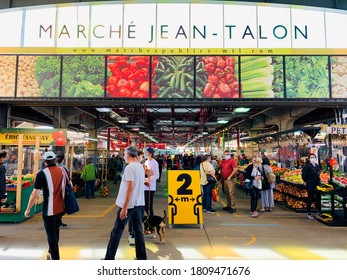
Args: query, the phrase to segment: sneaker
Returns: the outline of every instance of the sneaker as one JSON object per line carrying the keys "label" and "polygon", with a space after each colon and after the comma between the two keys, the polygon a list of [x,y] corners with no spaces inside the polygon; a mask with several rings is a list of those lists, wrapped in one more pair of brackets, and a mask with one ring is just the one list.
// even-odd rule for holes
{"label": "sneaker", "polygon": [[52,260],[51,254],[49,253],[47,253],[46,258],[46,260]]}
{"label": "sneaker", "polygon": [[128,241],[129,245],[135,245],[135,238],[131,236],[129,236]]}
{"label": "sneaker", "polygon": [[234,208],[229,208],[231,209],[227,212],[231,213],[235,213],[236,211],[236,209]]}
{"label": "sneaker", "polygon": [[218,211],[212,209],[210,210],[206,210],[206,213],[214,213]]}
{"label": "sneaker", "polygon": [[266,209],[262,208],[258,211],[263,212],[265,212],[265,210]]}
{"label": "sneaker", "polygon": [[67,224],[63,223],[59,226],[62,228],[66,228],[67,226]]}
{"label": "sneaker", "polygon": [[251,215],[253,218],[257,218],[259,215],[257,211],[255,211],[251,213]]}
{"label": "sneaker", "polygon": [[232,209],[231,207],[227,206],[223,208],[224,211],[228,211]]}
{"label": "sneaker", "polygon": [[312,214],[308,214],[307,217],[307,219],[314,220],[314,218]]}

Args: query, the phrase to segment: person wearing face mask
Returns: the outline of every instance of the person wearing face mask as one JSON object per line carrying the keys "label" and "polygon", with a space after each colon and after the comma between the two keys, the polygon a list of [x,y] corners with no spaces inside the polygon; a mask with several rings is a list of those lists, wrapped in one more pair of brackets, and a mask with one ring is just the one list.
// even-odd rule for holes
{"label": "person wearing face mask", "polygon": [[258,201],[260,195],[260,191],[262,188],[262,180],[264,179],[261,174],[259,170],[259,167],[262,163],[262,159],[258,157],[254,157],[251,164],[246,168],[244,177],[248,180],[252,181],[252,187],[249,191],[251,199],[250,201],[251,205],[251,217],[256,218],[260,215],[257,211],[257,207]]}
{"label": "person wearing face mask", "polygon": [[200,165],[200,183],[202,187],[203,192],[202,195],[202,207],[204,212],[209,213],[214,213],[217,211],[213,209],[212,208],[212,189],[214,188],[215,184],[207,181],[207,179],[206,174],[210,174],[211,176],[215,177],[215,169],[214,169],[212,164],[211,163],[211,155],[207,154],[203,156],[202,161]]}
{"label": "person wearing face mask", "polygon": [[237,163],[233,157],[233,154],[229,151],[231,150],[225,150],[224,153],[224,158],[222,162],[221,163],[221,173],[223,189],[227,199],[227,206],[223,208],[224,211],[228,211],[230,213],[234,213],[236,210],[236,175],[238,170],[237,169]]}
{"label": "person wearing face mask", "polygon": [[147,147],[145,151],[147,159],[144,164],[146,168],[146,173],[148,177],[146,179],[148,184],[144,186],[145,202],[145,210],[148,216],[154,216],[153,204],[155,191],[156,191],[156,182],[159,177],[159,167],[158,163],[154,158],[155,149],[153,147],[149,146],[150,147]]}
{"label": "person wearing face mask", "polygon": [[116,205],[119,206],[113,228],[111,232],[104,260],[114,260],[124,230],[127,222],[131,221],[135,237],[135,251],[137,260],[146,260],[147,258],[146,250],[142,227],[143,209],[145,203],[144,199],[143,184],[145,177],[144,169],[138,158],[138,152],[136,147],[130,146],[125,149],[124,159],[127,164],[122,177],[118,194],[116,201]]}
{"label": "person wearing face mask", "polygon": [[310,153],[308,157],[309,161],[304,167],[302,171],[302,178],[306,187],[308,193],[307,206],[307,218],[311,220],[315,219],[314,218],[311,211],[311,205],[314,201],[319,216],[321,213],[321,196],[317,191],[316,187],[320,185],[320,167],[317,161],[317,157],[314,153]]}

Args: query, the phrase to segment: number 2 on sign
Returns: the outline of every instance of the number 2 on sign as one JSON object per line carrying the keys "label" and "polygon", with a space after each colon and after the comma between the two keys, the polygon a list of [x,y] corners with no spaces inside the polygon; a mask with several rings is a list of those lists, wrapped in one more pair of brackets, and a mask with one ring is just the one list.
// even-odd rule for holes
{"label": "number 2 on sign", "polygon": [[192,195],[192,190],[187,188],[191,187],[190,186],[192,182],[192,179],[190,175],[188,174],[181,174],[177,177],[177,181],[184,181],[182,185],[182,186],[177,189],[177,195]]}

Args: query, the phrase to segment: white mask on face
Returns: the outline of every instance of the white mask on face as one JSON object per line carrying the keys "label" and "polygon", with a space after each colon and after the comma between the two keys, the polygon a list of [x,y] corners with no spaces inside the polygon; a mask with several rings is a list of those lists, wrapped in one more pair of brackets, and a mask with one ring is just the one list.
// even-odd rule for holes
{"label": "white mask on face", "polygon": [[311,164],[315,164],[316,162],[316,158],[310,158],[310,162]]}
{"label": "white mask on face", "polygon": [[225,155],[225,159],[228,160],[232,157],[229,155]]}

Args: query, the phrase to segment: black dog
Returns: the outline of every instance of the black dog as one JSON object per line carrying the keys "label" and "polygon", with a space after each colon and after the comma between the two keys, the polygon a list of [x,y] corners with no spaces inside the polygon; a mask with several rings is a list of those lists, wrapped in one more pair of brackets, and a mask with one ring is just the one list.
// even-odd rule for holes
{"label": "black dog", "polygon": [[154,239],[157,232],[159,236],[159,240],[158,243],[161,244],[165,244],[165,239],[164,241],[165,234],[165,230],[166,226],[165,221],[166,216],[166,212],[164,209],[164,216],[162,217],[154,215],[155,216],[145,216],[143,217],[144,229],[144,233],[146,233],[150,231],[153,231],[154,233]]}

